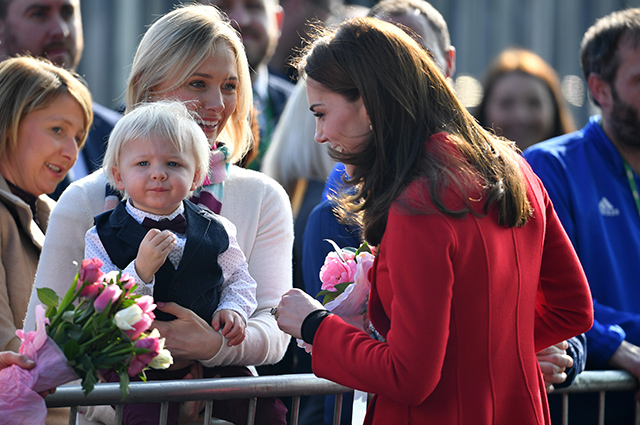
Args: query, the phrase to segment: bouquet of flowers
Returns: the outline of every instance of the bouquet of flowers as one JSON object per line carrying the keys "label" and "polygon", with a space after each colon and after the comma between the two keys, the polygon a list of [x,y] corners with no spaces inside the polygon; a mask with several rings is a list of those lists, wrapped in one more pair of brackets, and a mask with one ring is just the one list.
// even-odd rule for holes
{"label": "bouquet of flowers", "polygon": [[[322,283],[321,290],[316,297],[324,297],[322,302],[326,309],[340,317],[347,322],[361,328],[364,326],[364,317],[367,312],[368,298],[370,287],[370,283],[367,276],[369,270],[372,266],[375,258],[375,252],[365,241],[357,249],[352,247],[339,248],[333,240],[325,239],[334,246],[334,250],[326,256],[324,264],[321,268],[319,276]],[[298,345],[310,354],[312,346],[297,338]]]}
{"label": "bouquet of flowers", "polygon": [[71,286],[62,300],[50,288],[38,288],[38,296],[46,310],[40,304],[36,308],[36,331],[28,332],[19,329],[16,333],[22,341],[20,352],[37,362],[32,370],[25,370],[15,365],[0,371],[0,415],[10,423],[21,423],[28,416],[30,424],[43,423],[47,414],[44,400],[38,393],[80,378],[85,395],[91,392],[99,379],[99,372],[110,370],[118,373],[123,398],[128,395],[130,376],[140,376],[144,381],[144,370],[148,367],[159,369],[167,368],[173,361],[170,352],[164,348],[164,341],[156,330],[147,332],[155,317],[153,298],[134,294],[135,280],[120,271],[115,271],[104,274],[100,269],[102,262],[96,258],[84,261]]}

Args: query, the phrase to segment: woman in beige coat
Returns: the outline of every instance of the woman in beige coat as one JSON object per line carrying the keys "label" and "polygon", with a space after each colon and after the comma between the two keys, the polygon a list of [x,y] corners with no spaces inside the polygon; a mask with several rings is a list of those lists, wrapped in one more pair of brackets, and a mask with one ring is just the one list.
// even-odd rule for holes
{"label": "woman in beige coat", "polygon": [[7,59],[0,64],[0,350],[18,351],[21,344],[14,331],[22,328],[31,293],[38,261],[50,213],[55,202],[44,194],[52,192],[75,162],[92,121],[91,98],[88,89],[68,71],[53,65],[49,61],[26,57]]}

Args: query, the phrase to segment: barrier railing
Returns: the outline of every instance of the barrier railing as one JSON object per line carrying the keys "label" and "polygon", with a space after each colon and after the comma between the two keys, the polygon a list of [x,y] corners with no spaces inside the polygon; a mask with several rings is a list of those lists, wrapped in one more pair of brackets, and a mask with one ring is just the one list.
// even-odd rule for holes
{"label": "barrier railing", "polygon": [[[569,395],[572,393],[582,393],[595,392],[599,393],[598,421],[598,425],[605,425],[605,393],[611,391],[629,391],[639,389],[638,381],[630,374],[626,372],[617,370],[611,370],[609,371],[585,371],[578,375],[572,385],[568,387],[555,390],[554,392],[562,394],[562,424],[567,425],[569,422]],[[640,425],[640,401],[636,401],[635,406],[635,416],[634,425]]]}
{"label": "barrier railing", "polygon": [[[122,401],[118,383],[98,384],[88,396],[84,396],[80,385],[60,386],[55,393],[46,397],[47,407],[71,407],[70,425],[74,425],[78,406],[105,405],[116,405],[116,424],[121,424],[122,416],[122,405],[130,403],[162,402],[161,425],[166,424],[168,402],[175,402],[201,400],[205,400],[204,425],[212,424],[211,413],[214,400],[233,399],[250,399],[248,425],[254,424],[256,399],[262,397],[294,397],[290,414],[290,425],[297,425],[300,397],[312,395],[330,395],[335,394],[337,398],[333,421],[335,425],[339,424],[342,398],[343,394],[353,390],[311,374],[291,375],[168,381],[140,383],[136,382],[130,384],[130,395]],[[563,424],[568,424],[568,411],[569,395],[573,393],[596,392],[600,393],[600,413],[599,424],[604,424],[604,394],[608,391],[625,391],[638,389],[638,381],[630,374],[620,371],[586,371],[579,375],[570,387],[554,390],[563,395]],[[640,425],[640,402],[636,402],[636,415],[635,424]]]}
{"label": "barrier railing", "polygon": [[60,386],[54,394],[46,396],[47,407],[71,407],[69,425],[75,425],[75,418],[78,406],[107,405],[116,405],[116,424],[120,425],[122,420],[122,404],[158,402],[162,403],[160,425],[166,424],[168,402],[175,402],[205,400],[204,425],[212,424],[211,413],[214,400],[235,399],[250,399],[248,425],[254,424],[256,399],[262,397],[293,397],[289,424],[297,425],[300,396],[317,395],[336,395],[336,409],[334,413],[334,424],[339,424],[342,395],[353,390],[325,379],[319,378],[312,374],[289,375],[189,380],[136,382],[130,383],[130,395],[122,400],[118,383],[99,384],[85,397],[79,385]]}

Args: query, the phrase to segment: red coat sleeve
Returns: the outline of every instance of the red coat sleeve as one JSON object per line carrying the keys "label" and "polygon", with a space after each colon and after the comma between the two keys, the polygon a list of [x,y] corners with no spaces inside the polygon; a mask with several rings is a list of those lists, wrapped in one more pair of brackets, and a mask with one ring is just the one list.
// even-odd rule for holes
{"label": "red coat sleeve", "polygon": [[535,176],[535,181],[529,180],[538,196],[542,198],[546,217],[546,228],[540,273],[540,280],[536,303],[535,334],[535,346],[537,352],[558,342],[558,335],[564,335],[563,339],[568,339],[590,329],[593,323],[593,304],[587,279],[573,246],[563,227],[541,182]]}
{"label": "red coat sleeve", "polygon": [[[312,360],[314,372],[318,375],[350,387],[386,396],[406,405],[417,405],[424,401],[438,383],[447,345],[453,281],[453,271],[451,258],[456,248],[455,234],[449,227],[449,223],[439,215],[408,215],[395,213],[391,211],[388,218],[387,228],[376,259],[376,274],[388,273],[387,287],[379,288],[381,297],[391,303],[387,307],[392,315],[385,343],[374,340],[365,333],[344,323],[338,316],[331,316],[323,321],[315,336]],[[439,229],[436,233],[429,229]]]}

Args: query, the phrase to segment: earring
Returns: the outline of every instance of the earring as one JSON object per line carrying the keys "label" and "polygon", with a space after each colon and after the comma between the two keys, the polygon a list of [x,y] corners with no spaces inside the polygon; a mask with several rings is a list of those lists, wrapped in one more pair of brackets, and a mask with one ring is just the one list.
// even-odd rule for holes
{"label": "earring", "polygon": [[369,126],[370,131],[373,131],[373,128],[371,124]]}

